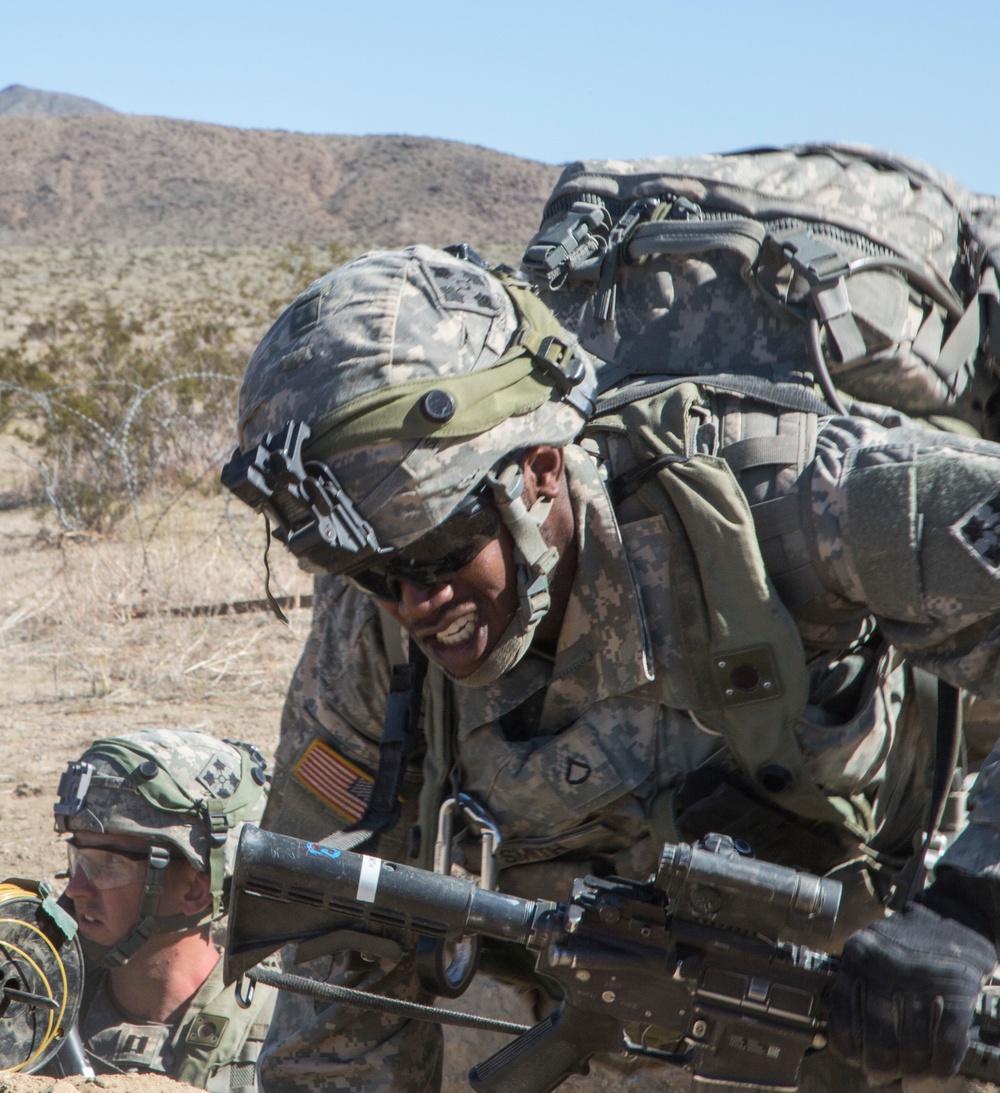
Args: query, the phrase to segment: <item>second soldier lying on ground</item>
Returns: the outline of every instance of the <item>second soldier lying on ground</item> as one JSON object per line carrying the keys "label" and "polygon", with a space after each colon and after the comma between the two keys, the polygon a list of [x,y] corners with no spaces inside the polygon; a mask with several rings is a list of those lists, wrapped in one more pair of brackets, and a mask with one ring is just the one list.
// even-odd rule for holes
{"label": "second soldier lying on ground", "polygon": [[[161,1074],[218,1093],[256,1090],[255,1066],[276,996],[266,987],[246,1010],[237,1005],[232,989],[225,989],[212,925],[224,912],[224,880],[241,824],[258,820],[265,800],[266,763],[252,745],[227,743],[199,730],[146,729],[94,742],[61,778],[55,812],[57,830],[68,833],[69,881],[65,894],[78,924],[86,960],[86,974],[78,1027],[88,1059],[96,1073]],[[48,1069],[59,1072],[58,1057]]]}

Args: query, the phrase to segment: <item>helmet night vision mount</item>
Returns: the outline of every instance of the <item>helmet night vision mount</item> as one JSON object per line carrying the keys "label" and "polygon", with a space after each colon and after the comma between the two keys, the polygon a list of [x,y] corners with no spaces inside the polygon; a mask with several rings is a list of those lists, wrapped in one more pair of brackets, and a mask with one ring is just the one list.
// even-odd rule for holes
{"label": "helmet night vision mount", "polygon": [[339,573],[392,550],[380,546],[374,527],[359,514],[334,474],[325,463],[312,460],[304,463],[302,449],[312,432],[306,423],[289,421],[283,430],[267,434],[263,442],[241,455],[239,448],[222,470],[221,483],[254,510],[264,512],[274,527],[274,535],[296,556],[333,573]]}

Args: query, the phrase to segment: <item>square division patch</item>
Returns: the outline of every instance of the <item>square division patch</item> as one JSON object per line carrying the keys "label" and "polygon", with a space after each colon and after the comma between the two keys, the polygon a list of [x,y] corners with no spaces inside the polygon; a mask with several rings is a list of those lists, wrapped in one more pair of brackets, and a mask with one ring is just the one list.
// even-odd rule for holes
{"label": "square division patch", "polygon": [[966,549],[992,573],[1000,573],[1000,489],[999,488],[970,512],[966,514],[954,525],[952,530]]}

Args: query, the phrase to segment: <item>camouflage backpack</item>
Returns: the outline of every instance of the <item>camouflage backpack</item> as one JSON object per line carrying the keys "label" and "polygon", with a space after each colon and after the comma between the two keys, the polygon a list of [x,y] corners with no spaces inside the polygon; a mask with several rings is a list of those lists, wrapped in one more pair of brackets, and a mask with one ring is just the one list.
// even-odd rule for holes
{"label": "camouflage backpack", "polygon": [[782,150],[759,150],[727,155],[572,163],[563,171],[522,263],[564,325],[578,334],[583,346],[608,363],[600,380],[603,389],[643,373],[693,376],[727,374],[817,384],[838,412],[853,399],[890,406],[944,427],[960,428],[955,419],[993,440],[1000,436],[1000,289],[1000,200],[971,193],[949,176],[919,162],[853,145],[804,145]]}

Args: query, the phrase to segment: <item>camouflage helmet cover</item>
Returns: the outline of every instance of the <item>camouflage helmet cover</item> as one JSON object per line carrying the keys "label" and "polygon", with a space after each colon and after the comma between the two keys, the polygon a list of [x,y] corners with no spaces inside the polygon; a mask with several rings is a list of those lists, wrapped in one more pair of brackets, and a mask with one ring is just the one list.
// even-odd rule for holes
{"label": "camouflage helmet cover", "polygon": [[135,835],[178,850],[197,870],[212,872],[212,856],[222,846],[234,855],[238,828],[245,822],[258,822],[265,803],[266,762],[254,746],[225,742],[201,730],[148,728],[91,743],[78,763],[71,763],[60,781],[59,800],[54,807],[56,830]]}
{"label": "camouflage helmet cover", "polygon": [[[371,252],[317,280],[281,315],[250,358],[242,384],[238,430],[241,449],[246,450],[293,420],[311,424],[353,401],[391,387],[482,372],[497,363],[519,333],[520,318],[502,281],[474,263],[418,244],[398,251]],[[572,441],[583,426],[583,413],[559,397],[549,397],[526,413],[512,415],[478,433],[420,439],[394,439],[312,456],[325,460],[383,543],[400,548],[442,522],[488,472],[511,452],[538,444],[564,445]],[[585,371],[584,389],[593,388],[593,364],[566,334]]]}

